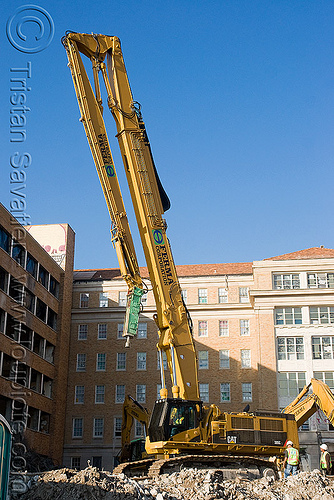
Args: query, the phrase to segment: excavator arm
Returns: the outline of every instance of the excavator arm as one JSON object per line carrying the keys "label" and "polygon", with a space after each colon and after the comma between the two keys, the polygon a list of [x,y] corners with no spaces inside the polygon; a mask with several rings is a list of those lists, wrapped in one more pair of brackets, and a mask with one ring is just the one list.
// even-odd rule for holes
{"label": "excavator arm", "polygon": [[[114,163],[103,118],[103,109],[98,77],[99,60],[96,52],[97,42],[92,36],[91,44],[85,44],[86,40],[83,35],[76,34],[72,39],[68,34],[62,40],[67,52],[70,67],[81,115],[80,120],[83,124],[108,208],[111,221],[111,241],[116,250],[121,273],[128,286],[129,296],[135,296],[139,302],[144,288],[140,273],[132,237],[126,213]],[[80,51],[92,59],[95,91],[94,92],[87,75],[81,56]],[[124,332],[125,337],[129,333],[125,327]],[[138,321],[131,332],[136,331]],[[103,46],[103,50],[107,50],[109,46]]]}
{"label": "excavator arm", "polygon": [[[181,291],[169,242],[166,233],[167,225],[162,216],[165,210],[169,208],[169,200],[160,183],[154,163],[148,138],[139,105],[133,99],[122,54],[120,41],[117,37],[91,34],[67,33],[63,40],[68,56],[69,63],[81,113],[81,117],[104,192],[112,222],[112,239],[116,249],[122,274],[131,291],[134,287],[143,289],[131,236],[102,115],[103,110],[99,80],[101,73],[107,93],[107,104],[116,122],[117,135],[144,252],[155,299],[157,312],[154,318],[159,332],[159,341],[157,345],[162,366],[162,353],[165,352],[171,377],[173,397],[188,400],[199,400],[197,373],[197,363],[189,316],[182,298]],[[94,79],[94,92],[88,78],[82,59],[81,53],[91,60]],[[166,384],[163,375],[161,395],[163,399],[167,397]]]}
{"label": "excavator arm", "polygon": [[141,405],[135,399],[128,395],[125,399],[123,404],[122,417],[121,444],[121,448],[120,461],[123,462],[133,459],[132,457],[131,438],[131,432],[133,427],[134,419],[141,423],[144,427],[146,437],[148,428],[148,424],[150,415],[149,411]]}
{"label": "excavator arm", "polygon": [[[334,425],[334,396],[329,387],[324,383],[316,379],[311,379],[311,383],[304,387],[300,394],[283,410],[284,413],[293,414],[297,423],[297,426],[300,427],[311,416],[319,409],[322,410],[332,425]],[[309,395],[308,393],[311,387],[313,392]],[[305,396],[305,399],[301,399]]]}

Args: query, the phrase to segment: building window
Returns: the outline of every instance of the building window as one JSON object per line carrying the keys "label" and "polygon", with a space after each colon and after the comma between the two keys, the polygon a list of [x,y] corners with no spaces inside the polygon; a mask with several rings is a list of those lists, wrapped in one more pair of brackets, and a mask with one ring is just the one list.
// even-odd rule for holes
{"label": "building window", "polygon": [[229,350],[225,349],[223,350],[219,350],[219,368],[222,369],[229,369],[230,367]]}
{"label": "building window", "polygon": [[[93,456],[92,459],[92,467],[99,469],[102,469],[102,456]],[[97,437],[99,437],[98,435]]]}
{"label": "building window", "polygon": [[25,250],[19,243],[13,242],[12,251],[12,258],[19,264],[23,267],[24,267],[25,263]]}
{"label": "building window", "polygon": [[249,349],[242,349],[241,352],[241,368],[251,368],[251,350]]}
{"label": "building window", "polygon": [[6,313],[1,308],[1,331],[4,333],[13,340],[17,341],[18,343],[20,331],[22,324],[9,314],[7,314],[6,330],[5,327],[5,319]]}
{"label": "building window", "polygon": [[295,398],[299,394],[306,384],[306,379],[305,372],[280,372],[279,375],[279,393],[280,397],[291,397]]}
{"label": "building window", "polygon": [[249,320],[240,320],[240,335],[243,336],[249,336],[250,334]]}
{"label": "building window", "polygon": [[125,385],[116,385],[116,403],[123,403],[125,398]]}
{"label": "building window", "polygon": [[334,372],[314,372],[314,378],[323,382],[328,385],[328,386],[333,393],[334,391]]}
{"label": "building window", "polygon": [[50,274],[50,278],[49,289],[50,293],[56,297],[58,300],[59,296],[59,284],[57,280],[51,275]]}
{"label": "building window", "polygon": [[119,306],[124,306],[124,308],[127,304],[127,291],[119,291]]}
{"label": "building window", "polygon": [[97,354],[96,365],[96,371],[105,371],[106,369],[106,353],[99,353]]}
{"label": "building window", "polygon": [[45,339],[43,338],[35,332],[34,331],[33,340],[33,349],[31,350],[37,354],[42,357],[44,356],[45,343]]}
{"label": "building window", "polygon": [[96,438],[101,438],[103,437],[104,427],[104,418],[94,418],[93,427],[93,437]]}
{"label": "building window", "polygon": [[181,293],[184,304],[187,304],[187,290],[181,290]]}
{"label": "building window", "polygon": [[137,338],[142,339],[146,339],[147,337],[147,323],[143,323],[139,322],[138,327]]}
{"label": "building window", "polygon": [[116,370],[119,371],[125,371],[126,369],[126,353],[117,353],[117,361]]}
{"label": "building window", "polygon": [[8,287],[9,277],[9,273],[6,271],[1,267],[0,268],[0,289],[4,291],[6,293],[8,293]]}
{"label": "building window", "polygon": [[328,273],[324,272],[326,273],[308,273],[307,276],[308,288],[334,288],[334,273]]}
{"label": "building window", "polygon": [[96,385],[95,388],[95,403],[97,404],[101,404],[105,402],[105,386],[103,385]]}
{"label": "building window", "polygon": [[121,339],[125,338],[123,336],[123,332],[124,324],[122,323],[117,325],[117,339]]}
{"label": "building window", "polygon": [[72,437],[75,438],[82,438],[83,436],[83,418],[73,418]]}
{"label": "building window", "polygon": [[30,429],[38,431],[40,426],[40,410],[37,409],[33,407],[29,406],[28,408],[29,412],[28,415],[29,415],[27,423],[27,427]]}
{"label": "building window", "polygon": [[[46,340],[45,347],[45,354],[44,359],[50,363],[54,363],[54,354],[55,346],[47,341]],[[21,333],[20,344],[26,343],[28,341],[25,339],[29,339],[29,332],[25,332],[26,337],[22,337],[22,331]],[[24,339],[24,343],[23,341]]]}
{"label": "building window", "polygon": [[80,293],[80,303],[79,307],[82,308],[88,308],[89,300],[89,293]]}
{"label": "building window", "polygon": [[275,325],[297,324],[302,324],[302,313],[301,308],[275,308]]}
{"label": "building window", "polygon": [[38,265],[37,261],[33,258],[31,254],[29,252],[27,253],[26,270],[36,279],[37,279],[37,275]]}
{"label": "building window", "polygon": [[230,402],[230,383],[221,383],[220,386],[220,402]]}
{"label": "building window", "polygon": [[251,402],[252,400],[252,383],[242,383],[242,401],[245,402]]}
{"label": "building window", "polygon": [[46,304],[37,297],[36,304],[36,315],[41,321],[46,322],[47,308]]}
{"label": "building window", "polygon": [[82,404],[84,403],[84,399],[85,387],[81,385],[79,386],[75,386],[75,404]]}
{"label": "building window", "polygon": [[87,340],[88,330],[88,325],[86,324],[81,324],[79,325],[78,326],[78,340]]}
{"label": "building window", "polygon": [[201,383],[200,385],[199,383],[200,398],[204,403],[208,403],[209,401],[209,384],[207,383]]}
{"label": "building window", "polygon": [[48,289],[49,283],[49,274],[43,266],[39,265],[38,280],[46,289]]}
{"label": "building window", "polygon": [[[24,294],[24,305],[30,312],[34,313],[35,311],[35,297],[26,287]],[[45,308],[46,310],[46,306],[44,304]],[[36,309],[36,313],[37,315],[37,311]]]}
{"label": "building window", "polygon": [[328,307],[324,306],[326,307],[311,307],[309,308],[310,316],[310,323],[313,324],[323,324],[334,323],[334,307]]}
{"label": "building window", "polygon": [[81,464],[81,457],[71,457],[71,468],[74,469],[78,469],[79,471]]}
{"label": "building window", "polygon": [[0,229],[0,247],[8,253],[9,253],[10,249],[10,236],[1,226]]}
{"label": "building window", "polygon": [[208,351],[198,351],[199,369],[208,369],[209,367],[209,362]]}
{"label": "building window", "polygon": [[229,335],[229,325],[228,320],[220,320],[219,323],[219,336],[228,337]]}
{"label": "building window", "polygon": [[45,412],[41,411],[40,416],[40,426],[39,431],[46,434],[49,434],[50,428],[50,419],[51,415]]}
{"label": "building window", "polygon": [[82,353],[78,354],[77,355],[77,359],[76,370],[77,372],[81,372],[86,371],[86,354],[80,354]]}
{"label": "building window", "polygon": [[119,438],[121,437],[122,429],[122,417],[115,417],[114,420],[114,436],[115,438]]}
{"label": "building window", "polygon": [[145,403],[146,401],[146,385],[141,384],[137,384],[139,385],[136,385],[136,398],[139,403]]}
{"label": "building window", "polygon": [[15,301],[22,305],[23,305],[24,299],[24,289],[23,285],[16,280],[13,276],[10,276],[10,279],[9,294]]}
{"label": "building window", "polygon": [[107,339],[107,324],[98,324],[98,338],[99,340],[103,339]]}
{"label": "building window", "polygon": [[146,352],[138,352],[137,355],[137,370],[146,370]]}
{"label": "building window", "polygon": [[57,314],[49,307],[48,306],[47,321],[47,325],[51,327],[52,329],[56,330],[57,326]]}
{"label": "building window", "polygon": [[[31,389],[39,393],[41,393],[42,379],[41,373],[31,368],[30,379],[30,385],[29,383],[30,389]],[[6,376],[6,374],[2,373],[3,376]]]}
{"label": "building window", "polygon": [[273,288],[276,289],[299,289],[300,287],[300,279],[299,274],[274,274],[273,277]]}
{"label": "building window", "polygon": [[334,337],[312,337],[312,351],[313,359],[334,359]]}
{"label": "building window", "polygon": [[278,360],[300,360],[304,359],[304,346],[303,337],[277,337],[278,351]]}
{"label": "building window", "polygon": [[221,303],[227,303],[228,301],[228,290],[225,288],[219,288],[218,291],[218,302]]}
{"label": "building window", "polygon": [[141,298],[141,304],[142,306],[146,306],[147,304],[148,293],[147,292],[143,294]]}
{"label": "building window", "polygon": [[[166,370],[167,370],[167,357],[166,352],[162,351],[163,365],[163,369]],[[157,369],[160,370],[160,355],[158,350],[157,355]]]}
{"label": "building window", "polygon": [[249,288],[247,287],[239,287],[239,303],[248,303],[249,301]]}
{"label": "building window", "polygon": [[207,304],[208,302],[207,289],[198,289],[198,303],[201,304]]}
{"label": "building window", "polygon": [[106,292],[101,292],[99,295],[99,307],[108,307],[108,293]]}
{"label": "building window", "polygon": [[142,424],[139,421],[135,420],[135,438],[144,438],[144,428]]}
{"label": "building window", "polygon": [[300,430],[301,431],[309,431],[310,429],[310,421],[309,419],[301,425]]}
{"label": "building window", "polygon": [[201,337],[207,337],[208,335],[208,322],[206,321],[199,321],[198,324],[198,336]]}

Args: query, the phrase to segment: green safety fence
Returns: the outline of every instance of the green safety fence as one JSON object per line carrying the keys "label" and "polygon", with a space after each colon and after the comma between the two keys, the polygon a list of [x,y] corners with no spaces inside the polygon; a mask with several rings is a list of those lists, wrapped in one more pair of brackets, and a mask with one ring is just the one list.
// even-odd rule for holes
{"label": "green safety fence", "polygon": [[10,466],[11,450],[11,432],[10,427],[8,423],[2,415],[0,415],[0,500],[7,500],[7,495],[9,475]]}

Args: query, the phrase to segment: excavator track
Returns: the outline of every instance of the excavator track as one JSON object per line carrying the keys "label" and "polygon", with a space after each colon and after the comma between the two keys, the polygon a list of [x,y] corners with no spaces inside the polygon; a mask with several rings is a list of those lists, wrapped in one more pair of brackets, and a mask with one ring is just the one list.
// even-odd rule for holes
{"label": "excavator track", "polygon": [[238,475],[242,475],[249,478],[264,477],[272,477],[278,480],[278,471],[277,467],[274,463],[262,458],[248,456],[228,455],[183,455],[166,459],[148,459],[124,463],[119,465],[114,469],[113,474],[119,474],[124,473],[127,477],[141,476],[147,476],[151,478],[155,478],[162,474],[170,474],[185,468],[213,468],[221,470],[226,479],[233,479]]}
{"label": "excavator track", "polygon": [[130,462],[125,462],[120,464],[115,468],[113,470],[113,474],[124,474],[129,477],[143,476],[147,476],[150,467],[155,461],[154,457],[151,459],[146,459]]}

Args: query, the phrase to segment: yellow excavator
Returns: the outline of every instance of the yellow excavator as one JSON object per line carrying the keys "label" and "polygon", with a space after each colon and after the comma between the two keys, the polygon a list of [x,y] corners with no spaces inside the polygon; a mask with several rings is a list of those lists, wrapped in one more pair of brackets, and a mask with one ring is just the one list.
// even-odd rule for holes
{"label": "yellow excavator", "polygon": [[143,428],[145,437],[147,434],[150,412],[137,401],[129,395],[127,395],[123,403],[122,416],[121,443],[121,449],[118,458],[120,463],[135,461],[146,456],[145,447],[145,441],[141,438],[131,440],[132,428],[135,420],[141,424]]}
{"label": "yellow excavator", "polygon": [[[328,419],[331,424],[334,425],[334,397],[329,387],[321,381],[312,378],[310,384],[306,385],[298,395],[283,411],[285,414],[294,415],[298,428],[306,422],[317,410],[321,410]],[[311,388],[313,392],[309,394]]]}
{"label": "yellow excavator", "polygon": [[[118,466],[115,472],[123,472],[129,475],[145,474],[154,475],[186,466],[200,467],[212,464],[223,469],[229,478],[237,470],[249,471],[250,476],[256,470],[259,475],[276,475],[278,459],[283,456],[285,442],[290,439],[298,446],[297,424],[293,414],[265,411],[233,413],[223,412],[215,405],[205,406],[200,399],[197,372],[197,359],[193,340],[191,319],[183,300],[169,241],[166,234],[167,226],[163,214],[171,205],[158,177],[139,103],[133,100],[119,38],[112,36],[67,32],[61,41],[66,50],[81,115],[80,120],[84,126],[111,218],[111,239],[116,250],[122,275],[128,286],[128,297],[124,330],[127,346],[137,330],[141,296],[146,290],[140,275],[136,255],[103,117],[103,108],[100,77],[104,83],[107,105],[116,123],[117,137],[129,187],[156,305],[155,321],[158,329],[159,339],[157,346],[160,360],[161,376],[160,399],[156,401],[149,420],[145,447],[147,456],[138,461],[126,461]],[[163,365],[163,352],[166,358],[172,386],[170,398],[167,390]],[[86,56],[92,63],[93,84],[91,85],[81,55]]]}

